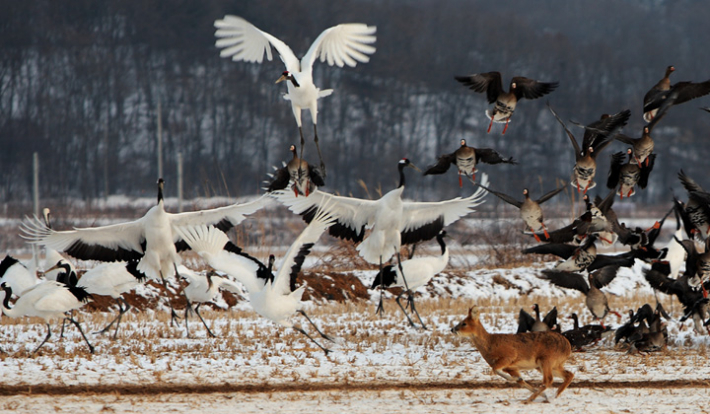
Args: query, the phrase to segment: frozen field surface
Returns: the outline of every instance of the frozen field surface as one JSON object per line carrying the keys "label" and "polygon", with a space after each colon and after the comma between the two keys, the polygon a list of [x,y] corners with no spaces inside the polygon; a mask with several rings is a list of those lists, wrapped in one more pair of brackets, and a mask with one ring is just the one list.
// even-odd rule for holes
{"label": "frozen field surface", "polygon": [[647,412],[680,413],[708,413],[707,402],[710,398],[710,387],[679,388],[637,388],[605,389],[584,387],[569,389],[557,399],[548,404],[523,405],[520,400],[526,396],[527,391],[519,389],[431,390],[329,391],[293,392],[189,394],[173,393],[154,395],[71,395],[67,396],[27,395],[0,397],[0,406],[7,412],[23,413],[60,412],[105,413],[110,412],[139,413],[261,413],[331,413],[370,414],[375,412],[394,413],[518,413],[533,410],[537,413],[624,413]]}

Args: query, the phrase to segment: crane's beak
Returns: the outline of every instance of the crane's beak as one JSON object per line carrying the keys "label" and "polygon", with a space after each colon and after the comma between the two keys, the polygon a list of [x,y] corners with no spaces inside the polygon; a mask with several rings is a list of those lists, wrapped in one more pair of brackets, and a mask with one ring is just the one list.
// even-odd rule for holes
{"label": "crane's beak", "polygon": [[420,169],[410,162],[408,165],[410,167],[421,173],[422,171]]}
{"label": "crane's beak", "polygon": [[59,261],[57,264],[53,266],[48,269],[47,269],[42,272],[37,272],[40,273],[43,275],[59,268],[60,268],[59,263]]}
{"label": "crane's beak", "polygon": [[277,84],[288,79],[286,75],[282,74],[280,78],[275,82]]}

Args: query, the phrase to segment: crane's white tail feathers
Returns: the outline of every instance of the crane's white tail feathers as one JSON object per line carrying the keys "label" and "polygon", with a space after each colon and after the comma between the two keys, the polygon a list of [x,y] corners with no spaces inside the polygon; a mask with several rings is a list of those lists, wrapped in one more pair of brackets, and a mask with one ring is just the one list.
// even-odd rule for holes
{"label": "crane's white tail feathers", "polygon": [[227,15],[223,19],[215,21],[214,25],[217,29],[215,33],[217,39],[215,43],[216,47],[221,48],[220,57],[228,57],[235,61],[241,61],[261,63],[265,54],[269,61],[273,60],[269,39],[266,34],[239,16]]}
{"label": "crane's white tail feathers", "polygon": [[214,256],[220,253],[229,240],[228,236],[223,232],[213,226],[197,225],[199,226],[192,226],[176,227],[176,230],[180,237],[190,246],[192,250],[196,252],[201,256],[208,254]]}
{"label": "crane's white tail feathers", "polygon": [[330,96],[334,91],[333,89],[326,89],[324,90],[319,90],[318,95],[319,98]]}
{"label": "crane's white tail feathers", "polygon": [[372,264],[378,264],[381,258],[385,261],[389,260],[394,255],[397,253],[394,245],[386,245],[384,241],[384,234],[381,232],[374,232],[356,247],[357,250],[363,258],[363,259]]}

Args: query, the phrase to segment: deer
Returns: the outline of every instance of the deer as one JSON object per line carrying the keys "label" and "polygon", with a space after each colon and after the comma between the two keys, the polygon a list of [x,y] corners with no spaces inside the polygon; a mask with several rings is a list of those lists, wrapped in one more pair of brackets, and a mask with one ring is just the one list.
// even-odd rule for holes
{"label": "deer", "polygon": [[[530,332],[514,334],[499,334],[487,332],[479,318],[479,309],[474,306],[469,309],[468,316],[453,328],[452,332],[458,336],[471,337],[473,343],[483,358],[490,366],[494,372],[508,381],[513,381],[532,392],[530,396],[524,403],[531,403],[540,395],[544,396],[545,402],[550,402],[544,391],[551,386],[555,376],[563,379],[563,383],[557,390],[556,399],[568,386],[574,377],[573,373],[563,368],[572,351],[569,341],[559,333],[550,331],[542,332]],[[540,371],[543,375],[542,385],[536,388],[529,384],[521,377],[520,372],[533,369]]]}

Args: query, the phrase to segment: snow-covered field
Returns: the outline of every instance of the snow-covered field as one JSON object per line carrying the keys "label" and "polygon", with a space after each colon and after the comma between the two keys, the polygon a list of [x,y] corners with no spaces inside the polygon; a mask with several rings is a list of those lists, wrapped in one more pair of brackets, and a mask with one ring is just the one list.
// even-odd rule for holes
{"label": "snow-covered field", "polygon": [[[198,320],[190,319],[192,338],[186,338],[184,326],[169,328],[167,311],[161,310],[129,313],[116,341],[107,336],[90,336],[97,352],[91,355],[77,332],[70,327],[62,340],[57,332],[38,355],[28,355],[45,333],[45,327],[33,320],[2,318],[1,367],[0,406],[15,412],[29,412],[52,406],[64,411],[224,412],[365,412],[377,409],[392,412],[518,412],[529,391],[509,385],[492,373],[468,340],[454,337],[449,331],[473,303],[483,308],[482,322],[493,332],[514,332],[518,310],[539,302],[544,312],[555,303],[562,317],[574,311],[591,320],[580,295],[556,288],[536,278],[537,268],[529,267],[444,273],[436,277],[417,300],[428,330],[409,328],[392,299],[385,302],[387,312],[381,318],[373,314],[378,292],[374,291],[369,301],[339,303],[305,303],[305,308],[325,333],[336,338],[336,343],[325,342],[333,351],[327,356],[298,332],[273,325],[254,314],[245,301],[230,309],[202,312],[218,338],[209,338]],[[706,355],[710,337],[694,333],[689,323],[668,322],[670,337],[668,349],[646,355],[632,355],[607,340],[583,353],[575,353],[568,365],[576,374],[572,387],[551,403],[538,408],[544,412],[556,412],[561,405],[571,412],[622,412],[626,410],[675,408],[679,412],[707,409],[699,401],[707,401],[710,370]],[[608,289],[612,306],[622,312],[654,299],[651,291],[640,278],[640,265],[622,272]],[[108,314],[96,313],[79,315],[89,331],[97,331],[110,319]],[[680,307],[663,296],[664,305],[678,318]],[[366,286],[372,281],[375,271],[357,272]],[[538,381],[538,374],[530,371],[525,377]],[[561,318],[564,330],[570,326]]]}
{"label": "snow-covered field", "polygon": [[[201,312],[218,338],[209,338],[198,319],[190,318],[191,337],[187,337],[184,325],[171,328],[165,306],[127,313],[116,341],[108,335],[88,335],[97,352],[91,355],[77,331],[71,326],[60,340],[58,326],[53,324],[53,336],[37,355],[29,354],[47,333],[40,320],[0,318],[0,407],[8,412],[185,412],[330,412],[369,413],[373,411],[418,413],[431,412],[519,412],[525,409],[520,403],[529,393],[495,375],[468,340],[455,337],[449,331],[474,303],[482,309],[482,321],[491,332],[515,332],[518,311],[538,302],[543,312],[557,305],[563,330],[571,328],[567,316],[576,311],[584,324],[592,321],[581,293],[553,287],[536,276],[546,264],[534,260],[518,266],[519,256],[509,260],[511,253],[528,242],[517,230],[511,233],[516,247],[498,245],[485,239],[498,231],[494,222],[463,220],[453,232],[450,266],[417,295],[417,306],[429,330],[410,328],[388,292],[383,317],[374,314],[380,291],[369,291],[370,299],[339,302],[322,300],[304,302],[304,308],[324,332],[335,338],[334,344],[316,337],[332,350],[328,356],[296,331],[274,325],[255,314],[245,299],[230,308],[222,297],[214,309],[203,307]],[[637,412],[655,410],[707,412],[709,367],[707,361],[710,336],[693,332],[690,322],[678,323],[682,308],[675,300],[659,294],[665,308],[671,312],[668,348],[649,354],[631,354],[608,339],[582,353],[575,353],[567,365],[576,375],[571,387],[550,404],[536,404],[538,412]],[[370,286],[376,270],[363,270],[360,259],[339,256],[346,250],[324,236],[313,255],[304,262],[306,272],[356,276],[364,286]],[[611,307],[623,314],[656,298],[641,274],[641,263],[632,268],[623,270],[607,288]],[[78,318],[89,333],[100,330],[114,315],[101,312],[80,312]],[[479,231],[474,245],[463,240],[473,230]],[[262,258],[267,254],[262,245],[249,251]],[[416,254],[435,254],[435,248],[420,247]],[[142,286],[138,296],[155,295],[155,291]],[[536,372],[522,374],[536,383],[541,378]],[[309,333],[314,331],[299,317],[293,316]],[[609,317],[607,324],[619,325],[615,317]],[[200,265],[190,258],[187,265]]]}

